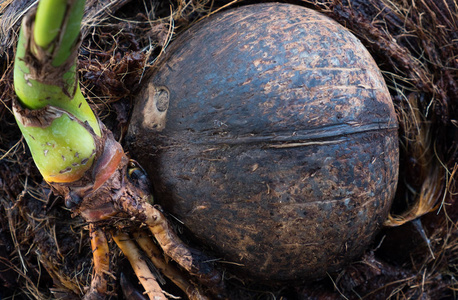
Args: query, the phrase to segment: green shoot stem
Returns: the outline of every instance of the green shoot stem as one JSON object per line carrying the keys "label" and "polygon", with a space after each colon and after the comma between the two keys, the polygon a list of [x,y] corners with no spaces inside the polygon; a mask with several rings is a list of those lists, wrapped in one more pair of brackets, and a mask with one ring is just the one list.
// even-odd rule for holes
{"label": "green shoot stem", "polygon": [[84,10],[85,0],[41,0],[35,13],[28,16],[24,19],[19,38],[14,69],[14,80],[15,90],[18,97],[19,106],[13,106],[16,118],[33,156],[35,163],[46,180],[50,182],[71,182],[79,179],[91,168],[96,152],[96,140],[101,137],[101,129],[97,119],[81,92],[76,71],[76,61],[80,38],[80,28]]}
{"label": "green shoot stem", "polygon": [[70,56],[73,48],[77,42],[80,32],[81,21],[83,17],[85,0],[41,0],[38,6],[36,16],[34,30],[34,35],[35,43],[40,47],[50,52],[57,51],[53,55],[52,65],[57,67],[64,63]]}
{"label": "green shoot stem", "polygon": [[42,0],[39,4],[37,10],[35,21],[34,34],[34,39],[36,44],[44,49],[48,49],[52,41],[53,41],[58,37],[61,30],[61,26],[64,19],[66,10],[67,2],[66,0]]}

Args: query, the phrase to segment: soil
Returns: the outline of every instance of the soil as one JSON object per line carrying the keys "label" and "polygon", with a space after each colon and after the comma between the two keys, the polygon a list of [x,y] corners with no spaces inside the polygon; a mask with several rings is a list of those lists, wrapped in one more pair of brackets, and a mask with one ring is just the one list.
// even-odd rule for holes
{"label": "soil", "polygon": [[[259,283],[243,280],[230,273],[225,274],[230,299],[358,299],[456,299],[458,288],[458,211],[455,176],[457,168],[458,112],[458,4],[453,0],[390,1],[386,0],[311,0],[307,1],[282,1],[312,8],[329,16],[353,32],[369,50],[385,77],[400,123],[400,180],[391,213],[382,230],[362,257],[347,267],[319,281],[291,285],[283,284],[265,286]],[[12,67],[17,29],[23,14],[33,1],[26,0],[0,1],[0,101],[0,269],[0,299],[79,299],[89,287],[92,269],[92,257],[87,226],[80,217],[71,215],[62,199],[53,195],[35,167],[11,112],[12,86]],[[265,1],[174,1],[105,0],[88,2],[84,26],[84,37],[78,64],[82,88],[91,105],[119,141],[124,141],[133,105],[132,101],[144,78],[155,68],[157,59],[164,54],[170,41],[200,19],[221,9]],[[132,283],[137,283],[126,260],[111,241],[114,273],[118,279],[121,269]],[[186,228],[176,222],[176,228],[184,240],[200,248]],[[118,280],[112,279],[110,289],[112,299],[123,299]],[[163,288],[170,294],[181,295],[170,283],[166,282]]]}

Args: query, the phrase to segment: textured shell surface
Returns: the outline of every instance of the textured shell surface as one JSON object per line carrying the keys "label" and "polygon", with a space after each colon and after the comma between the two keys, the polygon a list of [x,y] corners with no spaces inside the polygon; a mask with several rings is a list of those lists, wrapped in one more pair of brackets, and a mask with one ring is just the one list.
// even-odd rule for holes
{"label": "textured shell surface", "polygon": [[360,256],[370,243],[389,212],[398,177],[398,155],[397,120],[391,98],[377,65],[359,40],[343,27],[325,16],[314,11],[297,5],[267,3],[245,6],[216,14],[198,23],[177,37],[137,98],[128,134],[132,154],[145,168],[151,177],[156,201],[177,218],[217,257],[236,264],[226,265],[238,274],[268,281],[291,281],[318,278],[335,271]]}

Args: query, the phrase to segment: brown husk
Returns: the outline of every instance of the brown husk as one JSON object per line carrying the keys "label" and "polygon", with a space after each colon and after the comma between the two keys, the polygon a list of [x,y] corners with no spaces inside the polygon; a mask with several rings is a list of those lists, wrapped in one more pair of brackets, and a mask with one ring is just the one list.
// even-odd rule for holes
{"label": "brown husk", "polygon": [[[422,0],[416,1],[394,0],[287,1],[319,10],[348,28],[366,45],[382,70],[395,103],[400,124],[401,167],[399,184],[394,206],[386,227],[361,259],[339,273],[317,282],[308,282],[298,286],[266,286],[241,281],[233,274],[225,275],[233,299],[384,299],[391,297],[406,299],[454,299],[458,290],[458,208],[456,192],[458,105],[458,3],[452,0]],[[12,85],[12,63],[14,55],[16,34],[22,17],[33,1],[26,0],[0,2],[0,71],[0,118],[0,298],[14,295],[15,299],[79,299],[90,286],[92,259],[88,227],[79,216],[72,218],[62,199],[53,196],[36,169],[11,113]],[[145,73],[152,69],[172,38],[194,22],[218,10],[263,1],[193,1],[175,0],[170,2],[133,0],[88,1],[84,27],[86,33],[79,55],[79,66],[82,89],[99,115],[118,140],[122,141],[132,106],[131,97],[137,90]],[[113,274],[117,276],[120,269],[128,270],[125,260],[110,240],[110,248],[113,252]],[[123,299],[116,280],[109,282],[112,298]],[[185,231],[181,236],[193,243],[192,237]],[[165,289],[175,293],[174,288],[167,282]],[[128,278],[136,282],[129,271]]]}

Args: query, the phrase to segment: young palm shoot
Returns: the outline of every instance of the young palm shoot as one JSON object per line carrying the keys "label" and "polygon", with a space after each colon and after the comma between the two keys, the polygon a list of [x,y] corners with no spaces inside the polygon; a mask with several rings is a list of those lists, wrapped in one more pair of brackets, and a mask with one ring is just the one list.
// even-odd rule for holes
{"label": "young palm shoot", "polygon": [[[151,204],[152,197],[142,175],[137,183],[131,176],[131,163],[119,144],[92,111],[81,92],[76,71],[76,60],[81,38],[80,29],[85,0],[41,0],[36,10],[29,13],[23,20],[17,50],[14,69],[14,82],[17,98],[13,102],[14,115],[40,172],[56,194],[63,196],[66,204],[74,213],[82,216],[89,224],[94,260],[94,271],[90,288],[84,299],[94,299],[106,296],[108,278],[111,274],[108,244],[104,229],[108,227],[114,239],[131,262],[150,299],[166,299],[142,257],[136,243],[128,234],[119,230],[111,217],[124,218],[137,225],[127,228],[138,228],[138,222],[146,225],[166,255],[176,262],[180,267],[196,277],[199,282],[207,286],[213,294],[220,294],[222,287],[221,275],[214,269],[203,254],[184,245],[175,233],[159,208]],[[191,299],[206,299],[199,288],[180,284]],[[164,275],[171,274],[174,282],[183,282],[187,279],[172,266],[171,271],[164,271]],[[163,270],[168,268],[163,259],[158,267]]]}
{"label": "young palm shoot", "polygon": [[[96,151],[96,139],[100,139],[101,131],[97,119],[81,93],[76,74],[76,57],[79,44],[79,26],[83,15],[84,1],[71,1],[70,15],[66,18],[67,0],[46,0],[39,3],[35,20],[31,15],[25,17],[20,33],[14,68],[14,86],[20,105],[14,105],[16,118],[32,153],[35,162],[45,180],[49,182],[70,182],[80,179],[83,175],[92,165]],[[60,30],[61,25],[66,30]]]}

